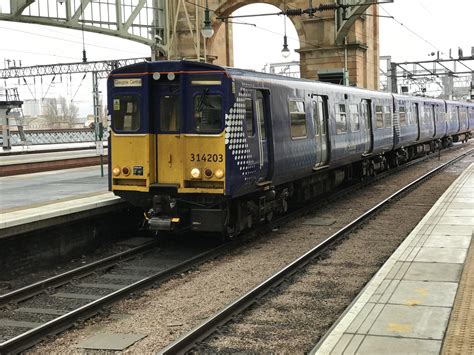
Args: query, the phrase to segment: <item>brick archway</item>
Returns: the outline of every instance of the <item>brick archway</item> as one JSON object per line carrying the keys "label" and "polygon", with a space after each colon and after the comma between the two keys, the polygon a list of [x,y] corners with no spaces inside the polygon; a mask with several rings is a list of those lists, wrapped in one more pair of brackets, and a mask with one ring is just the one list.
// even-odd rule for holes
{"label": "brick archway", "polygon": [[[290,18],[297,32],[300,43],[300,68],[302,77],[310,79],[318,79],[320,75],[329,75],[342,72],[347,61],[349,84],[370,89],[378,89],[379,71],[378,59],[379,55],[378,28],[378,8],[375,6],[361,5],[354,14],[343,23],[334,10],[317,14],[321,16],[311,18],[306,15]],[[284,11],[285,2],[288,7],[297,8],[307,8],[308,0],[267,0],[263,1],[247,0],[209,0],[209,6],[215,9],[215,17],[229,16],[236,10],[244,6],[256,3],[263,3],[272,5]],[[209,53],[218,52],[218,48],[222,46],[222,41],[211,39],[208,44]],[[218,34],[223,24],[220,20],[212,22]],[[322,3],[326,4],[331,1],[313,0],[313,6],[317,7]],[[222,63],[219,54],[216,63]],[[339,27],[335,28],[337,22]],[[345,45],[344,36],[347,41]]]}
{"label": "brick archway", "polygon": [[[308,79],[319,79],[326,77],[342,78],[345,68],[347,68],[349,85],[372,89],[378,89],[379,70],[378,9],[376,5],[366,5],[370,0],[338,0],[338,2],[357,4],[349,9],[345,19],[340,11],[331,10],[320,13],[313,17],[307,15],[290,17],[298,35],[300,44],[300,68],[301,76]],[[307,9],[309,0],[266,0],[262,1],[250,0],[208,0],[209,8],[214,10],[211,21],[215,32],[211,38],[205,41],[194,35],[195,40],[194,45],[191,36],[186,37],[184,27],[178,28],[176,32],[179,38],[174,43],[174,48],[170,48],[171,58],[193,58],[200,49],[204,50],[206,60],[221,65],[233,66],[233,46],[232,25],[216,18],[230,16],[234,11],[244,6],[256,3],[263,3],[271,5],[283,10],[285,6],[293,8]],[[312,0],[314,8],[322,4],[334,4],[332,0]],[[179,14],[178,19],[183,19],[187,17],[189,23],[190,11],[186,14]],[[194,34],[198,31],[200,20],[194,26]],[[196,9],[192,5],[188,5],[192,9]]]}

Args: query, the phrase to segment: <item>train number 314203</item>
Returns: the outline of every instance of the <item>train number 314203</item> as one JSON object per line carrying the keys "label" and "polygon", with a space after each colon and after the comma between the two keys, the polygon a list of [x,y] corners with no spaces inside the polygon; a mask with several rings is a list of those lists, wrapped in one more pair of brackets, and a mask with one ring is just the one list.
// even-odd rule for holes
{"label": "train number 314203", "polygon": [[216,154],[196,153],[191,153],[190,156],[190,161],[193,162],[223,162],[223,154]]}

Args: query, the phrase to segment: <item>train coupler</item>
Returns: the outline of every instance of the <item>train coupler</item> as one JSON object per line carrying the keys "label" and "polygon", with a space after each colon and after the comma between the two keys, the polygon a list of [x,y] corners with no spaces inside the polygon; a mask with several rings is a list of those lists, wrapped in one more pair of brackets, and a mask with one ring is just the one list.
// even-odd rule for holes
{"label": "train coupler", "polygon": [[159,216],[155,216],[148,219],[148,227],[150,230],[157,231],[170,231],[176,229],[179,224],[180,220],[181,219],[177,217]]}

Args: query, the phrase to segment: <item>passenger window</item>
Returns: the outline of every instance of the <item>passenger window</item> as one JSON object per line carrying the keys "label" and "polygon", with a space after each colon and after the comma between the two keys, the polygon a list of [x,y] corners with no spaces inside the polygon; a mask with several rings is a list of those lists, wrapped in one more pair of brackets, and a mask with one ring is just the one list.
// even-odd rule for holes
{"label": "passenger window", "polygon": [[245,99],[245,114],[246,126],[247,136],[249,137],[254,136],[255,132],[254,125],[254,118],[253,103],[252,99]]}
{"label": "passenger window", "polygon": [[384,120],[385,124],[384,124],[386,128],[388,128],[392,126],[391,110],[390,106],[384,106]]}
{"label": "passenger window", "polygon": [[260,125],[260,132],[261,136],[260,139],[264,142],[267,138],[266,133],[265,118],[265,114],[264,99],[262,91],[258,90],[257,89],[256,96],[255,106],[256,108],[256,112],[258,119],[257,119]]}
{"label": "passenger window", "polygon": [[176,132],[179,128],[179,96],[162,96],[160,99],[160,130],[164,132]]}
{"label": "passenger window", "polygon": [[377,128],[383,128],[384,126],[383,107],[384,106],[378,105],[375,108],[376,127]]}
{"label": "passenger window", "polygon": [[321,133],[319,129],[319,122],[321,122],[320,118],[319,107],[319,102],[315,101],[313,101],[313,124],[316,137],[317,136]]}
{"label": "passenger window", "polygon": [[405,126],[407,125],[407,121],[405,109],[405,106],[399,106],[399,118],[400,126]]}
{"label": "passenger window", "polygon": [[291,124],[291,134],[292,138],[302,138],[307,136],[306,123],[305,105],[303,101],[295,101],[289,100],[289,108]]}
{"label": "passenger window", "polygon": [[209,133],[221,131],[221,125],[222,99],[220,95],[210,95],[205,92],[203,94],[199,94],[194,97],[194,120],[195,128],[196,132],[209,132]]}
{"label": "passenger window", "polygon": [[112,123],[113,129],[118,132],[134,132],[139,130],[140,126],[140,119],[139,100],[137,96],[133,96],[122,96],[113,98]]}
{"label": "passenger window", "polygon": [[433,121],[433,112],[431,107],[427,106],[426,108],[425,106],[425,125],[430,125]]}
{"label": "passenger window", "polygon": [[337,104],[336,107],[336,133],[338,134],[347,132],[347,117],[346,108],[345,104]]}
{"label": "passenger window", "polygon": [[353,104],[351,105],[350,106],[351,118],[352,124],[352,128],[351,126],[352,131],[359,131],[360,129],[360,121],[359,106],[354,104]]}

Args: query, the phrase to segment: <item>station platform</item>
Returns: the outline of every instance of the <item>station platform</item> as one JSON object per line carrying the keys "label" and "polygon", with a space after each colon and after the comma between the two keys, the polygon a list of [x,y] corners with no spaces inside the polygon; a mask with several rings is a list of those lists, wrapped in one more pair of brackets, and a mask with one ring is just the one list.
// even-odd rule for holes
{"label": "station platform", "polygon": [[319,355],[354,354],[474,354],[474,247],[470,248],[474,229],[474,164],[472,164],[447,190],[367,285],[325,336],[310,353]]}
{"label": "station platform", "polygon": [[49,162],[63,160],[74,159],[78,159],[92,157],[96,157],[97,155],[95,150],[90,149],[84,150],[53,151],[41,152],[42,151],[35,152],[31,152],[28,154],[21,154],[1,156],[0,165],[1,166],[24,164],[29,164],[43,162]]}
{"label": "station platform", "polygon": [[[12,146],[10,150],[5,150],[0,148],[0,155],[3,161],[3,157],[13,155],[19,155],[39,153],[43,153],[59,151],[63,151],[70,150],[68,151],[81,150],[95,150],[95,142],[83,142],[81,143],[68,143],[46,144],[38,145],[16,146]],[[104,147],[107,147],[107,142],[104,142]]]}
{"label": "station platform", "polygon": [[99,166],[77,168],[4,177],[0,177],[0,239],[43,228],[101,213],[119,208],[123,201],[108,191],[107,175],[102,176]]}

